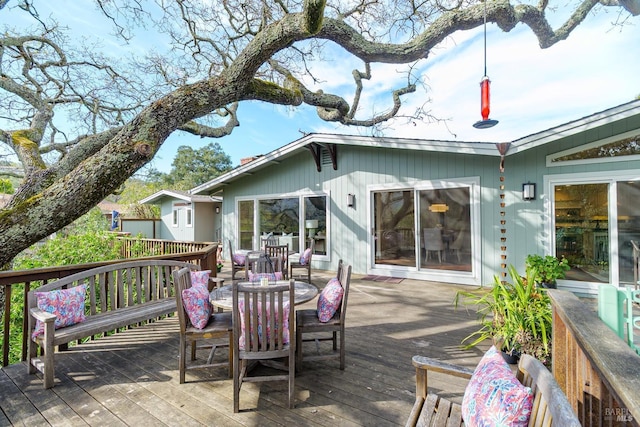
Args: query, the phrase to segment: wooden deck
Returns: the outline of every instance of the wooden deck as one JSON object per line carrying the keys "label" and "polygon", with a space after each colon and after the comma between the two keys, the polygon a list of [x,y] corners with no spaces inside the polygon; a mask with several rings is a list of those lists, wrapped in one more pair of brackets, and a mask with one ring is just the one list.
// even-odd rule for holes
{"label": "wooden deck", "polygon": [[[305,362],[296,376],[296,407],[292,410],[286,409],[286,383],[244,384],[241,391],[240,414],[233,414],[232,383],[224,369],[187,374],[188,383],[180,385],[178,379],[178,323],[174,317],[80,345],[56,356],[56,387],[44,391],[40,377],[26,374],[27,368],[22,364],[9,366],[0,370],[0,425],[61,425],[193,426],[198,425],[243,426],[385,426],[404,425],[414,401],[415,377],[411,357],[416,354],[434,357],[471,367],[475,366],[486,348],[463,351],[459,347],[460,340],[477,328],[474,313],[467,313],[464,307],[455,311],[452,302],[458,286],[405,279],[399,283],[376,281],[353,275],[347,317],[347,365],[344,371],[338,370],[338,361]],[[441,395],[460,401],[464,387],[463,380],[435,376],[430,384]],[[313,271],[314,283],[322,288],[330,276],[329,272]],[[315,343],[305,343],[305,351],[313,351]],[[316,299],[304,306],[314,306]]]}

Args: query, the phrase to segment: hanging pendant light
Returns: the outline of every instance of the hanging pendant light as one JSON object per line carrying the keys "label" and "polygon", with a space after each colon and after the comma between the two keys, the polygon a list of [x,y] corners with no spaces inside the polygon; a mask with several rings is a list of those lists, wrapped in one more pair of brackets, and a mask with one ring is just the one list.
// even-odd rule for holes
{"label": "hanging pendant light", "polygon": [[484,75],[480,83],[481,91],[481,110],[482,120],[473,124],[474,127],[478,129],[483,129],[490,128],[496,125],[498,121],[489,118],[490,110],[490,81],[487,75],[487,50],[486,43],[487,37],[486,32],[487,10],[487,5],[486,7],[487,0],[484,0]]}

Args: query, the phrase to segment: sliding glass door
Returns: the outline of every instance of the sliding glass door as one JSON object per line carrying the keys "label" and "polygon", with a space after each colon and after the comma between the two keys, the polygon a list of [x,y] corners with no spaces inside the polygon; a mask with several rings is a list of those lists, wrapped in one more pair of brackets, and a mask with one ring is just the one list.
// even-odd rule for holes
{"label": "sliding glass door", "polygon": [[474,216],[478,215],[472,207],[477,196],[473,190],[475,181],[469,182],[428,182],[409,189],[372,190],[373,258],[374,267],[408,267],[418,270],[433,270],[468,273],[473,271],[474,257]]}

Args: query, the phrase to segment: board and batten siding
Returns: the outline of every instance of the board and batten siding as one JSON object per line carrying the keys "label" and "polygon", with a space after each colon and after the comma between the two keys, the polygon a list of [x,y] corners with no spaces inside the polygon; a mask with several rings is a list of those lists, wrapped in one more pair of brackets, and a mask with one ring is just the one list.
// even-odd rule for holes
{"label": "board and batten siding", "polygon": [[[479,228],[481,236],[480,248],[476,248],[476,256],[481,257],[481,269],[474,284],[491,284],[495,275],[501,273],[501,237],[506,237],[506,264],[511,264],[524,274],[524,261],[528,254],[546,254],[552,237],[548,231],[549,211],[549,195],[544,187],[545,177],[562,174],[611,171],[613,177],[618,170],[640,171],[640,161],[624,161],[547,167],[546,160],[548,155],[640,128],[640,118],[628,118],[563,138],[559,134],[557,141],[524,150],[520,147],[509,152],[505,159],[504,184],[506,223],[503,228],[500,223],[500,159],[497,149],[495,156],[450,152],[412,150],[361,145],[338,145],[337,171],[325,163],[319,173],[311,155],[305,150],[301,151],[224,187],[223,235],[235,242],[236,236],[235,209],[239,198],[256,197],[276,197],[325,192],[330,197],[330,252],[325,259],[314,259],[313,268],[332,270],[340,258],[352,264],[354,273],[367,275],[371,270],[371,226],[369,197],[372,189],[388,188],[400,190],[414,187],[433,180],[477,179],[480,187],[480,209]],[[522,201],[522,183],[536,183],[536,200]],[[355,208],[347,207],[347,194],[355,194]],[[420,279],[431,280],[428,273],[421,273]]]}

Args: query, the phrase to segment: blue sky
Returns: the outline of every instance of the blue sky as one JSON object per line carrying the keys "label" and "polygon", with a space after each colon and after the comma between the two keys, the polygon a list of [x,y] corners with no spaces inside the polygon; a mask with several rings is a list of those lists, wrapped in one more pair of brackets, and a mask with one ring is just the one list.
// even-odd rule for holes
{"label": "blue sky", "polygon": [[[506,34],[490,23],[487,29],[487,73],[491,80],[491,118],[500,122],[495,128],[480,130],[473,128],[472,124],[480,119],[480,94],[479,83],[484,73],[482,28],[455,34],[431,52],[428,59],[420,62],[413,72],[422,77],[426,86],[419,86],[417,92],[403,97],[404,106],[400,113],[409,114],[426,101],[431,114],[447,123],[408,123],[402,118],[389,123],[384,131],[384,136],[467,141],[510,141],[632,100],[640,94],[640,17],[634,17],[623,27],[612,25],[619,17],[619,8],[604,8],[597,14],[592,14],[567,39],[542,51],[530,30],[522,25]],[[370,129],[349,128],[321,121],[310,107],[289,108],[256,102],[244,102],[239,109],[240,126],[229,136],[219,139],[203,139],[177,131],[166,141],[154,160],[152,166],[168,173],[177,148],[182,144],[198,148],[211,142],[218,142],[230,157],[234,166],[238,165],[241,158],[267,153],[310,132],[321,132],[366,135],[371,133]],[[373,78],[365,83],[365,88],[374,90],[364,95],[361,111],[365,112],[385,110],[389,105],[390,91],[405,84],[407,67],[400,65],[373,65]],[[334,49],[329,61],[312,65],[317,75],[326,76],[323,89],[343,95],[350,102],[352,92],[351,73],[352,68],[363,69],[362,64],[339,49]],[[84,35],[106,31],[103,20],[94,18],[95,8],[71,0],[56,0],[55,6],[47,1],[35,1],[41,7],[53,7],[64,10],[73,27],[84,26]],[[559,12],[552,25],[557,26],[565,17]],[[10,16],[5,8],[0,14],[0,22]],[[308,83],[313,90],[321,88]]]}
{"label": "blue sky", "polygon": [[[434,116],[447,120],[446,124],[408,124],[403,120],[397,120],[384,131],[384,136],[467,141],[511,141],[630,101],[640,95],[640,17],[635,17],[625,27],[614,27],[613,23],[618,17],[616,9],[608,8],[598,15],[592,15],[565,40],[547,49],[540,49],[536,39],[528,28],[520,25],[508,34],[489,24],[487,32],[487,73],[491,80],[491,118],[500,121],[494,128],[479,130],[471,126],[480,119],[480,83],[484,70],[482,28],[453,35],[440,49],[433,51],[419,69],[429,86],[403,98],[405,112],[412,112],[417,106],[430,99],[429,109]],[[241,158],[266,153],[301,137],[303,132],[328,132],[348,134],[370,134],[370,130],[340,126],[318,120],[312,107],[292,109],[255,102],[242,105],[239,112],[241,126],[235,129],[232,135],[216,140],[231,157],[234,166],[239,164]],[[381,109],[386,105],[384,95],[393,89],[392,84],[402,84],[404,75],[397,73],[405,67],[394,65],[379,65],[374,67],[374,78],[367,84],[378,92],[378,98],[366,100]],[[334,61],[318,66],[327,68],[319,74],[337,77],[338,83],[330,87],[342,92],[348,100],[350,69],[360,65],[341,54]],[[163,146],[154,162],[157,168],[169,168],[176,148],[180,145],[202,146],[210,141],[175,133]],[[336,69],[345,63],[350,64],[337,75]]]}

